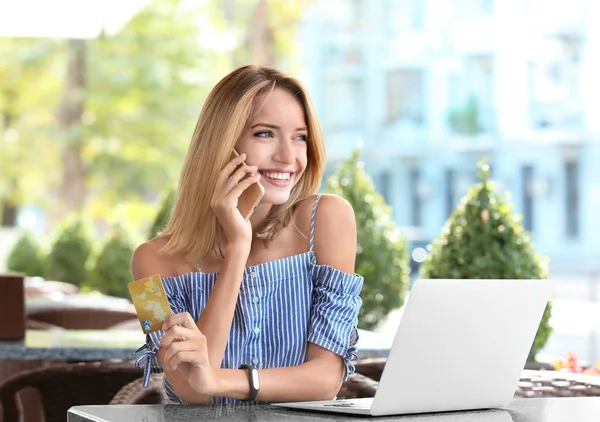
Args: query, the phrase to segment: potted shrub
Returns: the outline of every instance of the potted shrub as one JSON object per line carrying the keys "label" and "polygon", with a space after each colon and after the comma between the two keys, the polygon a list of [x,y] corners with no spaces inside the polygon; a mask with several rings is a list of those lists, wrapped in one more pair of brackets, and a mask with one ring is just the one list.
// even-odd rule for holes
{"label": "potted shrub", "polygon": [[[520,216],[512,214],[512,204],[495,193],[495,185],[489,178],[489,166],[485,163],[479,163],[479,182],[472,187],[446,222],[441,234],[429,245],[429,252],[420,270],[421,278],[467,279],[538,279],[547,278],[548,274],[547,258],[537,254],[529,235],[523,228]],[[552,303],[548,303],[528,357],[529,364],[535,361],[536,355],[545,345],[552,330],[549,324]]]}
{"label": "potted shrub", "polygon": [[355,271],[365,278],[361,294],[363,302],[359,315],[359,327],[372,330],[389,312],[402,306],[406,289],[409,284],[409,274],[408,245],[399,228],[393,220],[390,207],[376,190],[372,180],[363,168],[357,148],[353,153],[326,182],[326,192],[337,194],[350,202],[354,209],[356,217],[358,237]]}
{"label": "potted shrub", "polygon": [[40,246],[31,233],[25,230],[19,238],[13,247],[7,259],[7,270],[16,272],[23,273],[30,277],[38,276],[42,277],[44,274],[44,256]]}
{"label": "potted shrub", "polygon": [[90,287],[98,290],[105,294],[129,299],[127,284],[133,280],[133,277],[130,270],[130,264],[134,249],[131,241],[129,237],[121,227],[117,226],[113,231],[97,256],[93,271],[90,274]]}
{"label": "potted shrub", "polygon": [[52,246],[46,261],[45,270],[45,278],[49,280],[54,280],[61,281],[72,284],[79,287],[85,283],[87,277],[86,264],[92,248],[89,229],[79,216],[74,218],[65,220],[60,226],[57,239]]}

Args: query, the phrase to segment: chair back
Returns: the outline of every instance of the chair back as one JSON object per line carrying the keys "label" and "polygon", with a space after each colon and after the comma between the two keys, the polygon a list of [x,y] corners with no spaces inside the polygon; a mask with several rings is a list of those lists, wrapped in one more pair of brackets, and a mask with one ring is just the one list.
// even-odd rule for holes
{"label": "chair back", "polygon": [[167,396],[163,381],[162,375],[156,374],[151,374],[149,385],[147,387],[143,387],[143,378],[140,378],[124,386],[114,397],[110,403],[111,405],[152,404],[167,404],[171,403]]}
{"label": "chair back", "polygon": [[22,420],[17,403],[17,396],[20,391],[26,388],[31,388],[39,392],[45,422],[64,421],[69,408],[76,405],[107,405],[124,386],[143,376],[142,369],[136,368],[132,362],[101,362],[68,364],[20,373],[6,380],[0,387],[0,401],[3,413],[3,421],[8,422]]}

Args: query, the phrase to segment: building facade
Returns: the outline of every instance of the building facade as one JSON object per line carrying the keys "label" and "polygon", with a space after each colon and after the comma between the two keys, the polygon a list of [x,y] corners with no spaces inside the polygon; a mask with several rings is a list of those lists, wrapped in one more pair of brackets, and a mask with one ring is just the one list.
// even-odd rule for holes
{"label": "building facade", "polygon": [[320,0],[305,14],[299,39],[306,71],[305,79],[322,121],[327,143],[329,173],[361,141],[365,166],[378,188],[392,206],[395,219],[415,241],[428,242],[438,235],[446,219],[477,176],[477,161],[487,158],[499,191],[510,191],[514,211],[522,215],[525,228],[531,231],[537,251],[550,256],[552,273],[594,270],[600,262],[600,118],[600,21],[600,7],[591,0],[558,1],[518,0]]}

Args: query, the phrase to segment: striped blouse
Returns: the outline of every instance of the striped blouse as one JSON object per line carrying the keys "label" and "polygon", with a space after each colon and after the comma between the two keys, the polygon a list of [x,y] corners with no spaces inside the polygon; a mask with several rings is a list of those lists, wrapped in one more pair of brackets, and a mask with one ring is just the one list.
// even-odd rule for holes
{"label": "striped blouse", "polygon": [[[362,287],[363,279],[360,275],[346,273],[325,265],[317,265],[314,250],[314,235],[316,208],[320,199],[319,194],[313,207],[311,221],[310,248],[307,252],[245,268],[229,336],[222,363],[222,368],[237,368],[244,363],[252,363],[257,369],[296,366],[306,362],[308,342],[312,342],[341,356],[345,362],[344,381],[355,370],[352,362],[356,357],[356,343],[358,339],[357,318],[362,302],[359,295]],[[204,273],[200,271],[162,279],[167,297],[174,313],[189,312],[196,322],[206,305],[217,277],[218,273]],[[159,330],[148,335],[145,353],[138,359],[137,366],[145,366],[145,378],[148,379],[150,372],[158,373],[163,372],[156,354],[165,331]],[[181,403],[167,379],[163,377],[167,394],[172,401]],[[231,398],[213,397],[212,402],[216,404],[229,404],[239,402]]]}

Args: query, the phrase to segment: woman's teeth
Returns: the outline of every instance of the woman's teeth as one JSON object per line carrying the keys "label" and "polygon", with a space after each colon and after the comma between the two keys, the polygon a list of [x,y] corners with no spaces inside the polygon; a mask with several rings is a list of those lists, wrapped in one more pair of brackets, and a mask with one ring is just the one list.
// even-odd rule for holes
{"label": "woman's teeth", "polygon": [[279,180],[289,180],[290,177],[290,173],[269,172],[261,172],[262,175],[272,179]]}

